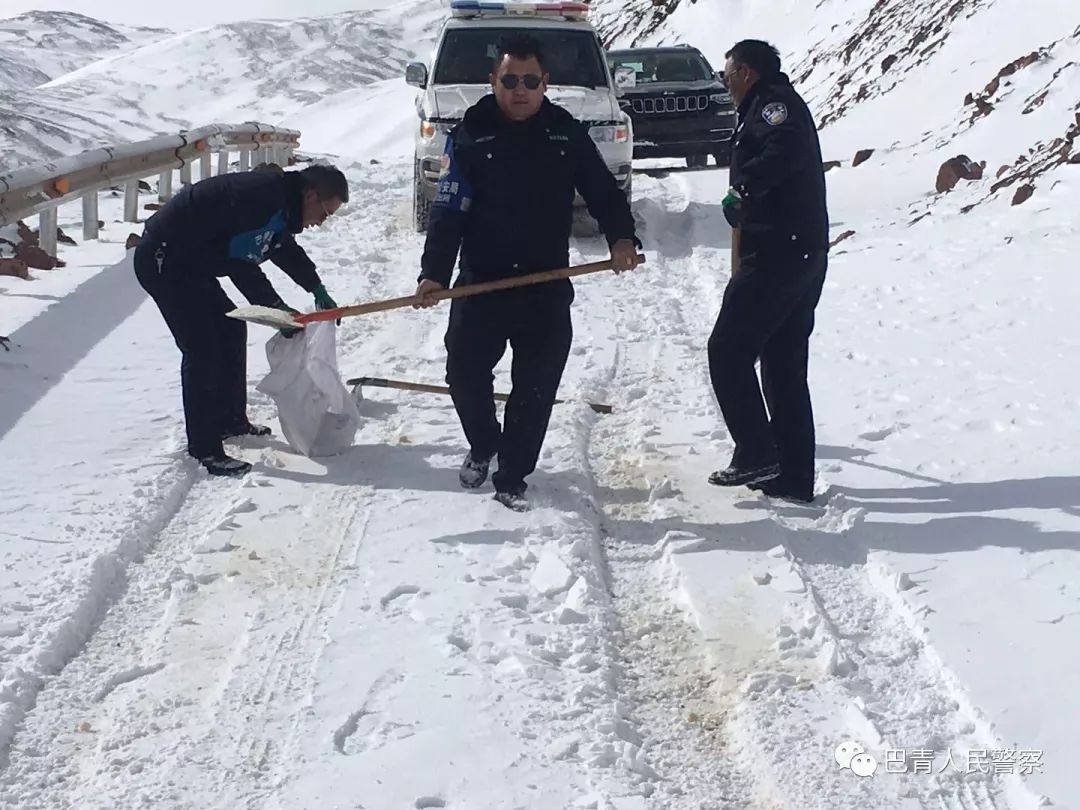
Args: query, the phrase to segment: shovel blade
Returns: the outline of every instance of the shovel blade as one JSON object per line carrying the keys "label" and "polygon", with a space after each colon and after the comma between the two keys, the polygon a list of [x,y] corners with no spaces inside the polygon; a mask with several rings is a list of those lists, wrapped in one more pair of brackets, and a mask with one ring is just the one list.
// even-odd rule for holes
{"label": "shovel blade", "polygon": [[230,317],[240,320],[280,329],[295,328],[302,328],[303,324],[300,323],[287,311],[270,307],[253,305],[238,307],[226,314]]}

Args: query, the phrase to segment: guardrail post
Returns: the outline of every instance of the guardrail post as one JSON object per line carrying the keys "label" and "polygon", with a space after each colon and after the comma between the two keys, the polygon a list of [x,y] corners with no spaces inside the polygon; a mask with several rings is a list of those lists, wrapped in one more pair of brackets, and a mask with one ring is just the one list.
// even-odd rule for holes
{"label": "guardrail post", "polygon": [[200,156],[200,180],[206,179],[212,176],[212,154],[207,151]]}
{"label": "guardrail post", "polygon": [[139,205],[139,179],[133,179],[127,181],[125,185],[124,210],[124,221],[134,223],[138,222]]}
{"label": "guardrail post", "polygon": [[158,185],[158,198],[159,202],[166,202],[172,195],[172,186],[173,172],[171,168],[160,173]]}
{"label": "guardrail post", "polygon": [[58,209],[56,206],[42,210],[39,216],[39,246],[50,256],[56,257],[57,253],[57,231]]}
{"label": "guardrail post", "polygon": [[244,172],[249,171],[251,167],[251,152],[247,150],[242,150],[239,155],[239,171]]}
{"label": "guardrail post", "polygon": [[82,200],[83,224],[83,236],[84,240],[97,240],[99,237],[98,219],[99,215],[98,208],[98,192],[94,190],[83,195]]}
{"label": "guardrail post", "polygon": [[187,186],[192,184],[192,176],[191,163],[185,159],[180,169],[180,181],[182,186]]}
{"label": "guardrail post", "polygon": [[228,173],[229,169],[229,151],[226,149],[222,149],[218,154],[218,168],[217,172],[219,175]]}

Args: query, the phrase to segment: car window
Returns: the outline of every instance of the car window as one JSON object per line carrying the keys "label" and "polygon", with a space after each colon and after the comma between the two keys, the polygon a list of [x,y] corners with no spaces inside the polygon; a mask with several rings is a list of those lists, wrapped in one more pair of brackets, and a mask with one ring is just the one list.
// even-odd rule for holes
{"label": "car window", "polygon": [[654,53],[607,57],[612,72],[621,67],[632,67],[636,74],[636,84],[642,84],[665,82],[689,82],[713,79],[714,77],[709,65],[698,53]]}
{"label": "car window", "polygon": [[[529,28],[526,32],[539,41],[552,85],[590,87],[606,87],[608,83],[599,44],[594,34],[588,31]],[[462,28],[447,30],[433,73],[433,84],[488,84],[499,40],[505,34],[522,33],[522,29],[485,27],[472,29]]]}

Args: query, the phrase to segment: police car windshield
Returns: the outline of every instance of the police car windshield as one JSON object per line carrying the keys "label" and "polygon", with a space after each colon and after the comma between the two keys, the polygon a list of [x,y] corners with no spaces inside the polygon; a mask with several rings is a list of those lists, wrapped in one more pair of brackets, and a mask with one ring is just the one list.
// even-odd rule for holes
{"label": "police car windshield", "polygon": [[665,82],[690,82],[707,80],[715,78],[708,65],[700,55],[694,53],[660,52],[662,53],[632,54],[609,57],[609,63],[612,74],[617,68],[628,67],[634,69],[636,76],[636,85]]}
{"label": "police car windshield", "polygon": [[528,33],[539,41],[544,56],[545,66],[550,75],[550,84],[594,88],[608,86],[598,40],[589,31],[536,28],[523,29],[485,27],[472,29],[452,29],[447,32],[434,69],[433,84],[488,84],[499,40],[503,35],[515,33]]}

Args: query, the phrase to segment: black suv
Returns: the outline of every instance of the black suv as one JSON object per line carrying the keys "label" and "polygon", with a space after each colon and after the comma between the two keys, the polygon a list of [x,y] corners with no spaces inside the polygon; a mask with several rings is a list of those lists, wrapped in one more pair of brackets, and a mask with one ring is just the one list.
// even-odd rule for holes
{"label": "black suv", "polygon": [[729,143],[736,127],[736,111],[721,74],[714,71],[700,51],[690,46],[682,45],[673,47],[639,48],[607,51],[607,60],[613,76],[618,69],[633,69],[636,77],[631,86],[623,83],[620,105],[632,118],[634,143],[633,158],[684,157],[689,168],[706,167],[709,155],[713,155],[718,166],[729,165]]}

